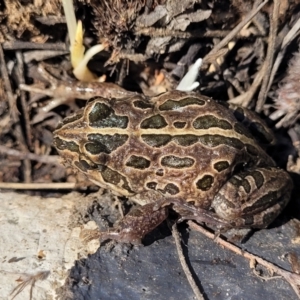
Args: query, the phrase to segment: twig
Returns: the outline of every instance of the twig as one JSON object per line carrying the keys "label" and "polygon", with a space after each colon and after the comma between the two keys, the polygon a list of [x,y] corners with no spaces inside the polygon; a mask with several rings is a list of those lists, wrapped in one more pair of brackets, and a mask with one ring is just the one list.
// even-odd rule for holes
{"label": "twig", "polygon": [[[32,148],[31,136],[32,136],[30,124],[29,112],[28,111],[28,106],[26,102],[25,95],[25,91],[20,91],[20,96],[22,111],[22,116],[24,121],[25,127],[25,132],[27,145],[31,148]],[[16,69],[16,73],[18,81],[18,86],[19,84],[23,84],[25,83],[24,74],[24,67],[23,56],[21,52],[20,51],[16,51],[17,65]]]}
{"label": "twig", "polygon": [[239,32],[250,20],[254,18],[254,17],[268,1],[269,0],[266,0],[256,7],[257,3],[261,1],[258,1],[258,0],[254,3],[254,7],[237,26],[222,40],[216,45],[214,47],[203,59],[204,62],[211,59],[212,56],[215,56],[215,54],[229,43]]}
{"label": "twig", "polygon": [[46,183],[20,183],[4,182],[0,182],[0,189],[4,189],[23,190],[54,190],[61,189],[72,190],[76,189],[76,183],[67,183],[69,182],[61,183],[52,183],[54,182]]}
{"label": "twig", "polygon": [[270,77],[270,76],[272,69],[274,57],[277,31],[278,26],[279,12],[280,1],[276,0],[274,0],[274,6],[272,14],[270,16],[270,31],[268,41],[268,46],[267,53],[265,61],[267,64],[265,71],[263,75],[262,84],[258,97],[257,103],[256,106],[256,110],[257,112],[261,112],[267,96]]}
{"label": "twig", "polygon": [[174,238],[178,254],[179,259],[181,263],[183,269],[190,285],[192,288],[197,300],[204,300],[204,298],[199,289],[192,275],[186,262],[185,258],[183,254],[183,250],[181,244],[181,242],[177,228],[177,224],[175,223],[172,227],[172,234]]}
{"label": "twig", "polygon": [[15,299],[15,297],[23,291],[26,287],[30,285],[30,295],[29,299],[31,300],[33,296],[33,289],[35,285],[36,282],[40,280],[44,280],[50,275],[50,271],[42,271],[38,272],[34,275],[26,274],[22,274],[22,275],[17,281],[21,282],[15,287],[11,293],[11,295],[15,294],[12,298],[11,300]]}
{"label": "twig", "polygon": [[264,73],[267,66],[267,62],[265,61],[262,66],[258,73],[257,73],[255,78],[251,86],[246,93],[240,95],[236,97],[229,100],[228,102],[246,107],[248,107],[248,106],[252,100],[254,95],[259,87],[263,78]]}
{"label": "twig", "polygon": [[203,234],[213,240],[220,245],[230,250],[235,253],[244,257],[250,260],[250,262],[255,261],[274,273],[278,274],[282,277],[291,285],[300,300],[300,289],[299,291],[300,283],[300,275],[287,271],[279,267],[272,263],[265,260],[260,257],[250,253],[245,250],[242,250],[238,247],[226,241],[219,237],[217,237],[212,233],[206,230],[192,221],[188,221],[188,225],[193,229]]}
{"label": "twig", "polygon": [[[151,27],[149,28],[139,28],[135,30],[135,34],[140,35],[142,35],[154,37],[168,37],[170,36],[174,38],[174,37],[186,39],[201,38],[208,38],[206,37],[215,38],[223,38],[227,36],[227,35],[231,33],[231,31],[225,30],[224,31],[218,30],[213,30],[201,31],[197,30],[189,32],[185,32],[181,31],[173,30],[162,28],[155,28]],[[237,33],[237,38],[242,38],[246,37],[243,34]],[[252,34],[252,36],[257,37],[261,36],[261,34]]]}
{"label": "twig", "polygon": [[30,49],[47,50],[66,51],[68,51],[66,44],[62,43],[43,43],[45,44],[30,42],[24,42],[19,40],[15,40],[17,41],[6,42],[2,44],[3,49],[6,50],[26,50]]}
{"label": "twig", "polygon": [[287,47],[291,42],[293,40],[299,35],[300,23],[300,19],[297,20],[297,21],[290,30],[285,37],[282,42],[280,51],[277,56],[275,62],[274,62],[272,71],[270,75],[269,85],[268,86],[268,90],[269,90],[274,77],[285,54]]}
{"label": "twig", "polygon": [[0,65],[1,77],[3,80],[5,88],[5,93],[7,96],[10,112],[10,116],[11,116],[14,123],[18,122],[19,119],[17,113],[16,109],[15,98],[13,94],[9,78],[9,75],[7,69],[4,55],[3,50],[1,44],[0,47]]}
{"label": "twig", "polygon": [[[18,140],[20,147],[22,147],[24,151],[28,152],[28,150],[23,134],[20,124],[19,116],[18,115],[16,105],[16,101],[12,91],[12,88],[10,82],[4,55],[2,48],[0,44],[0,66],[2,78],[4,82],[6,94],[8,98],[8,101],[10,110],[10,114],[14,123],[15,123],[15,135],[17,140]],[[23,161],[24,165],[24,168],[22,169],[23,173],[24,180],[27,182],[31,182],[31,168],[30,163],[27,159]]]}
{"label": "twig", "polygon": [[33,153],[16,150],[2,145],[0,145],[0,153],[1,153],[12,156],[18,157],[20,160],[27,159],[35,161],[42,163],[58,165],[61,166],[59,156],[49,155],[38,155]]}
{"label": "twig", "polygon": [[23,53],[24,61],[25,63],[29,63],[33,61],[39,62],[42,61],[59,56],[65,55],[69,53],[68,51],[49,50],[33,50],[31,51],[25,51],[27,52]]}

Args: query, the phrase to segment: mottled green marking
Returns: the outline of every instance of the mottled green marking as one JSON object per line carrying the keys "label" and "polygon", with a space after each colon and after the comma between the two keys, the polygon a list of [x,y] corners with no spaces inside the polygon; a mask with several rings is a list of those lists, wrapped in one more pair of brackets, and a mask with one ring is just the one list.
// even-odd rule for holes
{"label": "mottled green marking", "polygon": [[172,100],[168,100],[161,105],[159,106],[159,110],[164,111],[172,110],[176,110],[180,108],[182,108],[186,106],[195,105],[203,106],[205,103],[205,101],[197,98],[189,97],[176,101]]}
{"label": "mottled green marking", "polygon": [[200,179],[196,182],[196,184],[197,188],[203,191],[207,191],[212,187],[214,180],[213,176],[209,175],[205,175]]}
{"label": "mottled green marking", "polygon": [[199,141],[203,144],[209,147],[215,147],[221,145],[226,145],[237,149],[241,149],[244,147],[244,143],[238,139],[234,138],[232,138],[220,135],[207,135],[209,134],[205,135],[199,136]]}
{"label": "mottled green marking", "polygon": [[257,171],[253,171],[248,175],[251,175],[254,179],[257,189],[258,189],[262,187],[264,182],[264,178],[262,174],[260,173],[262,172]]}
{"label": "mottled green marking", "polygon": [[69,150],[69,151],[78,153],[79,151],[79,145],[72,141],[68,141],[61,139],[57,137],[54,140],[54,144],[57,149],[62,150]]}
{"label": "mottled green marking", "polygon": [[171,167],[169,168],[174,168],[178,169],[191,167],[194,163],[195,162],[194,159],[187,157],[179,157],[171,155],[170,156],[166,156],[162,158],[161,162],[162,166]]}
{"label": "mottled green marking", "polygon": [[180,191],[180,190],[176,185],[172,183],[168,183],[165,187],[163,191],[162,191],[165,195],[165,193],[169,193],[171,195],[175,195],[179,193]]}
{"label": "mottled green marking", "polygon": [[127,128],[128,124],[128,117],[126,116],[122,116],[116,115],[113,109],[105,104],[104,103],[96,102],[93,107],[90,113],[89,114],[89,124],[91,127],[100,128]]}
{"label": "mottled green marking", "polygon": [[164,170],[163,169],[159,169],[156,171],[156,175],[159,176],[163,176],[164,174]]}
{"label": "mottled green marking", "polygon": [[208,129],[212,127],[216,127],[228,130],[232,129],[232,125],[227,121],[222,119],[219,119],[212,115],[206,115],[196,118],[196,119],[193,123],[193,127],[196,129]]}
{"label": "mottled green marking", "polygon": [[228,168],[229,166],[229,162],[227,161],[221,161],[214,163],[213,168],[214,166],[214,169],[218,171],[219,172],[220,172]]}
{"label": "mottled green marking", "polygon": [[149,182],[147,183],[146,184],[147,188],[154,190],[156,189],[157,183],[155,182]]}
{"label": "mottled green marking", "polygon": [[244,188],[245,192],[249,194],[251,190],[251,187],[247,179],[244,178],[241,182],[241,186]]}
{"label": "mottled green marking", "polygon": [[198,142],[198,137],[195,135],[185,134],[187,135],[177,135],[173,137],[173,141],[175,142],[181,146],[186,146],[184,147],[190,146]]}
{"label": "mottled green marking", "polygon": [[75,166],[84,172],[87,172],[89,170],[95,169],[95,167],[92,167],[88,162],[84,160],[79,160],[81,161],[75,161],[74,164]]}
{"label": "mottled green marking", "polygon": [[158,129],[166,127],[168,125],[164,117],[160,115],[154,115],[142,121],[141,125],[139,126],[143,129]]}
{"label": "mottled green marking", "polygon": [[108,154],[112,152],[124,144],[125,144],[128,139],[128,135],[123,135],[117,134],[111,135],[93,134],[89,134],[88,137],[89,142],[85,144],[85,147],[88,152],[94,155],[102,153],[106,153]]}
{"label": "mottled green marking", "polygon": [[153,105],[150,103],[145,101],[139,100],[137,100],[133,102],[133,105],[137,108],[144,110],[146,109],[153,108]]}
{"label": "mottled green marking", "polygon": [[159,135],[151,134],[148,135],[146,134],[142,135],[141,136],[141,137],[145,143],[147,143],[149,146],[158,148],[166,145],[172,140],[172,136],[171,135],[167,135],[157,134]]}
{"label": "mottled green marking", "polygon": [[186,126],[186,122],[182,122],[178,121],[176,122],[174,122],[173,125],[175,128],[181,129],[185,127]]}
{"label": "mottled green marking", "polygon": [[150,165],[150,161],[143,157],[138,156],[134,155],[132,155],[128,160],[126,163],[126,167],[127,166],[134,168],[143,170],[144,169],[148,168]]}
{"label": "mottled green marking", "polygon": [[118,186],[125,189],[131,193],[133,193],[133,192],[130,187],[126,177],[104,165],[100,165],[99,164],[98,169],[101,174],[104,181],[111,184]]}

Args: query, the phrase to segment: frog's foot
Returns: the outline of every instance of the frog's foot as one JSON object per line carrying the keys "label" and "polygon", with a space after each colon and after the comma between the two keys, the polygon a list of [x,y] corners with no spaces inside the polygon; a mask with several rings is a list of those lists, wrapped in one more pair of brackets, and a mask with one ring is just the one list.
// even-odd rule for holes
{"label": "frog's foot", "polygon": [[135,207],[123,218],[114,226],[112,231],[104,232],[100,232],[100,238],[102,242],[108,239],[116,240],[119,242],[136,244],[140,244],[143,237],[154,229],[167,218],[168,214],[168,208],[164,207],[154,210],[155,203],[151,203],[143,206]]}

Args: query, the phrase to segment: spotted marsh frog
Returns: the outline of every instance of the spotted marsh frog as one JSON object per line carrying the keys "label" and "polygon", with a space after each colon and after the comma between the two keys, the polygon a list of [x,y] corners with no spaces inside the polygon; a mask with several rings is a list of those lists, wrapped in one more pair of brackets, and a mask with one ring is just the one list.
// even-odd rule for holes
{"label": "spotted marsh frog", "polygon": [[60,154],[68,164],[85,174],[92,181],[98,185],[112,190],[117,195],[122,195],[141,205],[126,216],[113,231],[106,233],[105,237],[125,241],[137,242],[167,217],[168,208],[172,207],[184,219],[191,219],[224,229],[231,228],[263,228],[269,225],[278,215],[289,201],[292,185],[291,177],[283,170],[276,167],[274,162],[259,145],[273,142],[273,135],[260,119],[251,111],[238,107],[230,107],[194,92],[183,92],[174,90],[150,99],[137,94],[119,99],[113,98],[107,99],[99,95],[87,104],[85,108],[64,119],[54,133],[54,143]]}

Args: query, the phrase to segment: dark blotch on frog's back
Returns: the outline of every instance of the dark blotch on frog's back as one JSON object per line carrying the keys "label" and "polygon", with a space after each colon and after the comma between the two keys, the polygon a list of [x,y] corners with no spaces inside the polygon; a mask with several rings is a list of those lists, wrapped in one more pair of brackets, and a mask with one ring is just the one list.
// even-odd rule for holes
{"label": "dark blotch on frog's back", "polygon": [[196,118],[196,119],[193,123],[193,127],[196,129],[208,129],[213,127],[217,127],[225,130],[229,130],[232,129],[232,125],[227,121],[222,119],[220,119],[212,115],[207,115]]}
{"label": "dark blotch on frog's back", "polygon": [[160,129],[166,127],[168,124],[163,116],[162,116],[158,114],[150,117],[142,121],[141,125],[139,126],[143,129]]}
{"label": "dark blotch on frog's back", "polygon": [[127,162],[126,161],[126,166],[128,166],[133,168],[142,170],[146,169],[150,166],[151,162],[147,159],[141,156],[131,155]]}
{"label": "dark blotch on frog's back", "polygon": [[127,128],[129,120],[127,116],[124,116],[116,115],[113,109],[107,105],[103,103],[99,102],[95,102],[88,116],[89,124],[91,127],[100,128]]}
{"label": "dark blotch on frog's back", "polygon": [[90,153],[94,155],[102,153],[110,154],[111,153],[126,143],[128,139],[128,135],[117,134],[111,135],[93,134],[89,134],[88,137],[89,143],[88,141],[85,145],[86,150]]}

